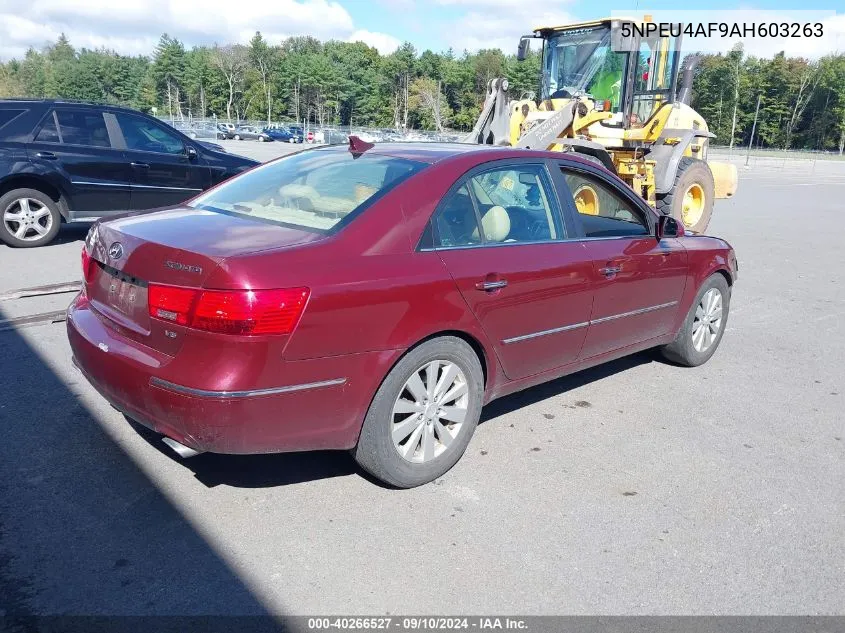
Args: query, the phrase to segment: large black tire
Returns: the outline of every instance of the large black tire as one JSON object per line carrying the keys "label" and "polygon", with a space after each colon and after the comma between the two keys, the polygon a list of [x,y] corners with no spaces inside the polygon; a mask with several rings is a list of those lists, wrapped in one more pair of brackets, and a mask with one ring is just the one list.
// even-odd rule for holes
{"label": "large black tire", "polygon": [[[353,450],[353,455],[360,466],[373,476],[390,485],[400,488],[410,488],[431,482],[451,469],[464,453],[477,425],[481,410],[483,394],[483,371],[478,357],[473,349],[464,341],[456,337],[446,336],[430,340],[415,348],[399,361],[383,381],[372,402],[365,418],[357,446]],[[429,461],[414,463],[405,459],[394,444],[391,435],[393,431],[394,417],[393,409],[398,397],[403,394],[406,382],[429,363],[438,360],[454,363],[465,376],[468,397],[464,421],[457,433],[445,449]]]}
{"label": "large black tire", "polygon": [[[661,352],[668,360],[687,367],[693,367],[701,365],[709,360],[713,356],[721,341],[727,324],[730,305],[731,289],[723,275],[719,273],[715,273],[704,282],[699,290],[676,338],[672,343],[661,348]],[[703,299],[712,288],[719,292],[721,304],[721,318],[714,338],[707,348],[702,350],[696,349],[694,337],[695,326],[700,322],[704,310],[699,311]],[[701,326],[707,328],[706,321]]]}
{"label": "large black tire", "polygon": [[[42,246],[53,240],[58,233],[62,219],[56,202],[42,192],[34,189],[20,188],[8,192],[0,198],[0,240],[13,247],[27,248]],[[36,204],[25,203],[33,212],[32,216],[27,217],[25,221],[34,223],[24,231],[25,240],[14,235],[20,227],[20,223],[7,221],[7,210],[16,215],[28,212],[20,205],[23,200],[30,200],[39,203],[48,211],[48,216],[37,218],[33,208]],[[36,221],[43,228],[47,228],[46,233],[38,234],[35,225]]]}
{"label": "large black tire", "polygon": [[[715,195],[715,185],[713,175],[709,167],[705,161],[689,157],[685,157],[680,160],[673,187],[669,193],[658,196],[656,203],[657,211],[665,215],[670,215],[683,224],[686,230],[695,233],[703,233],[708,227],[712,214]],[[703,207],[699,216],[693,219],[685,218],[684,209],[684,198],[687,192],[696,185],[700,188],[704,198]]]}

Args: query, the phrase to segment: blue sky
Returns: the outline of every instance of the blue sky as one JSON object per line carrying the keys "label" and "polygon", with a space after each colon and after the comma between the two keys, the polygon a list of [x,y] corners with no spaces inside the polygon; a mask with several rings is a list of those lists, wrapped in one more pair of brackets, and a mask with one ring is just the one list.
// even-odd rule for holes
{"label": "blue sky", "polygon": [[[75,46],[91,48],[106,47],[126,54],[150,54],[163,31],[190,45],[238,42],[245,43],[259,29],[274,44],[291,35],[311,34],[321,39],[362,40],[388,54],[402,41],[411,41],[420,51],[429,48],[439,51],[452,47],[456,52],[496,46],[509,52],[515,50],[518,37],[534,27],[595,18],[622,11],[632,14],[684,8],[677,0],[625,0],[621,2],[605,0],[239,0],[146,0],[140,2],[103,0],[0,0],[0,60],[22,56],[30,46],[39,48],[53,42],[63,31]],[[812,8],[832,11],[839,8],[840,13],[829,26],[841,36],[830,45],[845,52],[845,8],[840,0],[817,0]],[[757,0],[742,7],[783,11],[799,7],[798,0]],[[793,53],[815,55],[828,51],[818,42],[792,42]],[[739,6],[729,0],[708,0],[700,19],[711,19],[715,11]],[[801,19],[801,14],[793,14],[792,19]]]}
{"label": "blue sky", "polygon": [[[596,0],[537,2],[530,0],[383,0],[377,1],[355,0],[341,0],[342,4],[360,27],[369,31],[387,33],[399,40],[410,41],[421,50],[428,48],[439,51],[451,47],[459,51],[463,48],[460,42],[466,42],[470,49],[478,48],[485,38],[508,51],[515,50],[518,36],[541,24],[573,20],[586,20],[622,12],[635,15],[656,11],[672,11],[688,8],[676,0],[630,0],[620,1]],[[695,17],[702,20],[709,19],[712,12],[742,9],[794,12],[802,8],[803,4],[794,0],[765,0],[739,4],[734,0],[707,0],[707,12]],[[812,10],[843,13],[844,6],[842,0],[821,0],[813,3]],[[845,22],[841,16],[836,25],[841,28],[840,49],[845,51]],[[800,13],[790,13],[790,20],[805,20]]]}

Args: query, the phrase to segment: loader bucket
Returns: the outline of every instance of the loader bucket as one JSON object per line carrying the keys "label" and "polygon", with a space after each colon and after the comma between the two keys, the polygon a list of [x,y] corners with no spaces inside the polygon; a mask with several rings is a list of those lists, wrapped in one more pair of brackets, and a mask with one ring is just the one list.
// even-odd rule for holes
{"label": "loader bucket", "polygon": [[715,187],[715,199],[724,199],[732,197],[736,192],[738,185],[738,174],[737,167],[732,163],[712,161],[708,161],[708,165],[713,175]]}

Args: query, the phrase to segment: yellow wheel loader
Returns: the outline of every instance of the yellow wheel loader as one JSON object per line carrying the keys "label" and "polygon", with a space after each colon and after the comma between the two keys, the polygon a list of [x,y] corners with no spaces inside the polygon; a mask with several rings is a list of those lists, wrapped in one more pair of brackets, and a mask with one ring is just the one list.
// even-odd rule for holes
{"label": "yellow wheel loader", "polygon": [[[611,169],[660,212],[682,221],[688,232],[705,232],[711,217],[714,199],[731,197],[737,189],[737,170],[733,164],[708,161],[709,132],[705,120],[688,105],[696,57],[687,58],[680,89],[681,37],[649,35],[643,21],[609,18],[566,26],[542,27],[520,40],[517,58],[524,61],[532,38],[542,42],[539,102],[532,96],[509,100],[507,79],[494,79],[489,83],[484,108],[472,132],[464,138],[465,142],[578,152]],[[610,204],[604,209],[601,193],[586,185],[574,193],[579,212],[600,215],[611,210]]]}

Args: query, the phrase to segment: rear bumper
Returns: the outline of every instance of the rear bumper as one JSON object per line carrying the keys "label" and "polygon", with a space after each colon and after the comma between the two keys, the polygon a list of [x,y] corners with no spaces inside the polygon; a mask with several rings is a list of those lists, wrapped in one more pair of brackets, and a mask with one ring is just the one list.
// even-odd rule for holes
{"label": "rear bumper", "polygon": [[[245,454],[324,449],[347,449],[355,445],[369,403],[380,381],[401,351],[374,352],[294,362],[278,361],[277,385],[223,390],[191,385],[191,360],[180,356],[170,357],[123,336],[108,325],[90,306],[85,298],[77,298],[68,309],[67,330],[75,365],[98,392],[117,409],[143,425],[198,451]],[[268,359],[256,359],[265,364]]]}

